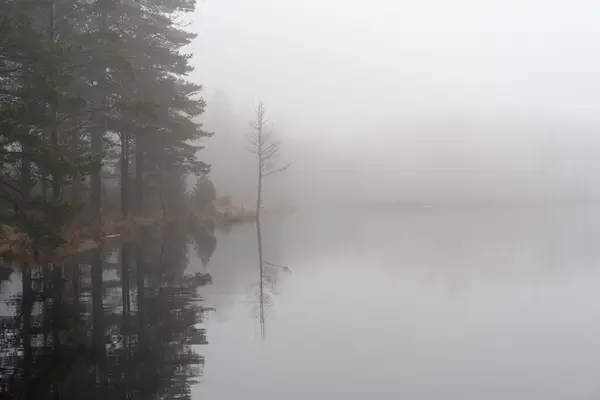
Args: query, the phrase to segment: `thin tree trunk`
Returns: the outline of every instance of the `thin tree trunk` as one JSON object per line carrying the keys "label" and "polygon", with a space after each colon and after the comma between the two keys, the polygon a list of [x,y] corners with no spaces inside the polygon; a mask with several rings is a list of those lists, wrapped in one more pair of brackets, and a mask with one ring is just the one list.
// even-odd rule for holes
{"label": "thin tree trunk", "polygon": [[31,196],[31,181],[32,183],[31,174],[31,158],[32,148],[24,141],[21,142],[22,152],[22,162],[20,174],[20,184],[19,184],[25,205],[26,205],[29,200]]}
{"label": "thin tree trunk", "polygon": [[[73,173],[73,179],[71,187],[72,192],[71,193],[71,201],[73,204],[77,204],[81,203],[82,197],[82,192],[81,177],[78,168],[76,168]],[[79,137],[77,132],[73,132],[71,139],[71,146],[74,151],[78,152],[80,148],[80,142]]]}
{"label": "thin tree trunk", "polygon": [[[56,155],[59,153],[59,135],[58,116],[56,110],[56,104],[51,104],[51,116],[52,120],[51,139],[51,146]],[[57,165],[53,165],[52,180],[52,196],[55,198],[59,198],[62,194],[61,181],[62,179],[60,169]],[[50,5],[50,35],[52,43],[56,43],[57,37],[55,29],[56,21],[56,4],[55,0],[51,0]]]}
{"label": "thin tree trunk", "polygon": [[260,216],[262,201],[262,175],[261,170],[262,162],[259,161],[258,183],[257,188],[257,192],[256,213],[256,219],[259,220]]}
{"label": "thin tree trunk", "polygon": [[135,164],[136,170],[135,181],[136,203],[136,213],[139,215],[143,214],[144,208],[144,145],[143,140],[140,134],[136,135],[135,151],[136,149],[135,160]]}
{"label": "thin tree trunk", "polygon": [[[100,171],[100,170],[92,172],[90,180],[90,204],[93,223],[98,226],[101,224],[102,216],[101,210],[102,204],[102,195]],[[102,151],[102,139],[103,131],[94,133],[92,136],[92,151],[95,157],[101,157]]]}
{"label": "thin tree trunk", "polygon": [[[48,190],[49,186],[48,177],[48,173],[45,168],[39,168],[43,170],[43,172],[41,172],[41,177],[40,181],[41,185],[41,191],[42,197],[45,201],[48,197]],[[44,139],[45,141],[49,139],[51,139],[51,131],[46,128],[43,132]]]}
{"label": "thin tree trunk", "polygon": [[[102,185],[100,173],[102,168],[100,168],[91,174],[91,182],[90,199],[93,222],[96,226],[100,226],[102,219]],[[92,134],[91,139],[91,146],[92,154],[100,160],[103,155],[103,143],[105,132],[104,119],[99,110],[95,116],[96,123],[100,126],[97,131]],[[100,109],[104,106],[106,99],[106,72],[104,69],[104,63],[101,64],[102,70],[99,77],[98,82],[99,93],[96,108]],[[105,34],[108,32],[108,17],[106,9],[102,6],[99,24],[99,34]]]}
{"label": "thin tree trunk", "polygon": [[[263,159],[259,156],[258,163],[257,191],[256,214],[257,244],[258,242],[259,270],[260,275],[259,286],[259,294],[260,298],[259,303],[259,319],[261,336],[261,340],[265,340],[265,329],[264,306],[264,266],[262,244],[262,240],[260,220],[260,215],[262,199]],[[262,154],[262,121],[260,121],[258,133],[258,155]]]}
{"label": "thin tree trunk", "polygon": [[[25,135],[25,140],[20,141],[21,149],[22,153],[21,166],[19,178],[19,184],[23,199],[24,206],[26,207],[31,197],[32,186],[32,162],[33,148],[29,142],[29,138],[32,134],[32,130],[26,126],[23,130],[22,134]],[[23,78],[25,87],[31,87],[33,75],[32,71],[29,67],[23,68]],[[35,12],[29,12],[27,16],[34,21]]]}
{"label": "thin tree trunk", "polygon": [[[52,196],[55,198],[60,198],[62,195],[62,186],[61,182],[62,178],[60,173],[55,166],[55,170],[52,175]],[[59,136],[58,127],[54,125],[51,136],[52,134],[51,140],[52,146],[57,152],[59,148]],[[53,112],[54,116],[56,114]]]}
{"label": "thin tree trunk", "polygon": [[161,206],[164,229],[165,228],[167,227],[167,219],[166,206],[164,201],[163,192],[162,174],[159,170],[159,180],[158,184],[159,196]]}
{"label": "thin tree trunk", "polygon": [[127,219],[129,212],[129,158],[128,133],[122,133],[121,142],[121,155],[120,159],[121,165],[121,205],[122,219]]}

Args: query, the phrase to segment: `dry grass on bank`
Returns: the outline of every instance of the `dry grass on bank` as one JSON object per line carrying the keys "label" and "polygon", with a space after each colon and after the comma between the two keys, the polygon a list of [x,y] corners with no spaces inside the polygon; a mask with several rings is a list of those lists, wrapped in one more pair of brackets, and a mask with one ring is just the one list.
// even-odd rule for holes
{"label": "dry grass on bank", "polygon": [[230,197],[224,196],[214,201],[212,205],[202,210],[198,210],[197,213],[198,217],[201,222],[212,222],[218,224],[224,224],[229,225],[238,223],[251,222],[255,221],[256,218],[256,214],[254,209],[247,207],[242,204],[235,204]]}
{"label": "dry grass on bank", "polygon": [[41,262],[62,260],[76,254],[81,254],[97,248],[110,240],[130,240],[135,237],[141,228],[156,226],[156,220],[151,217],[133,217],[127,220],[117,221],[107,219],[98,230],[69,227],[65,228],[61,235],[63,243],[58,246],[52,246],[34,243],[25,233],[19,232],[13,227],[5,225],[0,225],[0,257],[5,261],[16,260],[30,262]]}
{"label": "dry grass on bank", "polygon": [[95,230],[71,226],[64,229],[62,236],[64,243],[57,247],[52,248],[36,246],[27,235],[8,225],[0,225],[0,257],[6,261],[15,260],[31,262],[43,262],[58,259],[62,260],[78,254],[82,254],[103,245],[107,241],[134,241],[144,228],[153,229],[186,230],[200,226],[227,226],[254,221],[256,214],[252,209],[236,204],[228,196],[216,200],[212,205],[203,210],[192,208],[172,216],[163,214],[161,210],[155,210],[142,216],[134,216],[125,220],[120,220],[106,217],[101,227]]}

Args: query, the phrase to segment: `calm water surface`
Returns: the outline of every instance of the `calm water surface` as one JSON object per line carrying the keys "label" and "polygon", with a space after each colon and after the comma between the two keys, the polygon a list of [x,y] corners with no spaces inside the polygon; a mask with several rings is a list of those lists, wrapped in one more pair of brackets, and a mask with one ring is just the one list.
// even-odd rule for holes
{"label": "calm water surface", "polygon": [[[264,260],[289,267],[290,271],[268,264],[263,271],[263,302],[260,301],[260,277],[255,226],[237,226],[228,231],[198,231],[188,238],[150,233],[139,243],[115,249],[108,248],[77,265],[34,267],[24,274],[18,266],[2,286],[4,305],[2,386],[14,398],[94,398],[291,399],[365,399],[600,399],[600,221],[600,208],[563,208],[459,209],[421,209],[388,213],[300,212],[288,218],[263,221]],[[261,305],[264,311],[261,340]]]}

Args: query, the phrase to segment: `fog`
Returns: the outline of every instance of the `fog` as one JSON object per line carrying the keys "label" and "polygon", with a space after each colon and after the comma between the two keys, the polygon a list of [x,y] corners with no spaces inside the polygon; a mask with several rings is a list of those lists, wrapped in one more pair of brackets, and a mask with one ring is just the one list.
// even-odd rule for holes
{"label": "fog", "polygon": [[[63,398],[282,399],[361,398],[392,399],[596,399],[600,390],[600,322],[594,318],[600,310],[600,126],[600,1],[584,0],[367,0],[58,0],[28,2],[4,1],[0,8],[0,346],[0,398]],[[263,130],[262,105],[267,109],[268,128],[281,142],[280,149]],[[297,206],[295,212],[276,213],[279,201]]]}
{"label": "fog", "polygon": [[[243,137],[255,103],[263,99],[293,167],[273,188],[293,197],[317,191],[324,197],[358,195],[370,200],[495,199],[526,199],[588,198],[599,194],[587,184],[599,175],[594,155],[600,144],[595,134],[599,124],[595,106],[600,103],[600,54],[595,43],[600,4],[590,1],[453,1],[431,0],[418,2],[310,0],[301,2],[282,0],[202,0],[194,16],[185,20],[199,36],[191,47],[196,69],[191,79],[203,84],[208,105],[204,119],[207,129],[218,132],[208,143],[204,156],[213,161],[213,175],[225,191],[245,197],[253,189],[249,179],[237,175],[253,163],[243,155]],[[236,167],[222,165],[233,158],[221,156],[225,151],[237,160]],[[229,140],[230,148],[218,143]]]}

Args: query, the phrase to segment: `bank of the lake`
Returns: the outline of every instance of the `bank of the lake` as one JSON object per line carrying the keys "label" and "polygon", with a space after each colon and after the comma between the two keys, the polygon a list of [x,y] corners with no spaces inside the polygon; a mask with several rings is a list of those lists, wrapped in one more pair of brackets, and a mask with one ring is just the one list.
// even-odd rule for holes
{"label": "bank of the lake", "polygon": [[254,222],[256,218],[256,212],[252,208],[227,200],[217,199],[212,206],[201,209],[192,206],[185,210],[178,210],[176,214],[164,213],[160,210],[142,215],[138,215],[125,219],[105,219],[98,229],[66,227],[62,229],[60,244],[50,246],[43,243],[36,243],[26,234],[8,225],[0,225],[0,237],[4,238],[0,244],[0,256],[6,261],[16,260],[30,262],[44,262],[56,258],[60,260],[81,254],[103,245],[107,240],[121,242],[134,240],[144,229],[162,229],[186,231],[195,229],[199,226],[215,226],[221,228],[243,223]]}

